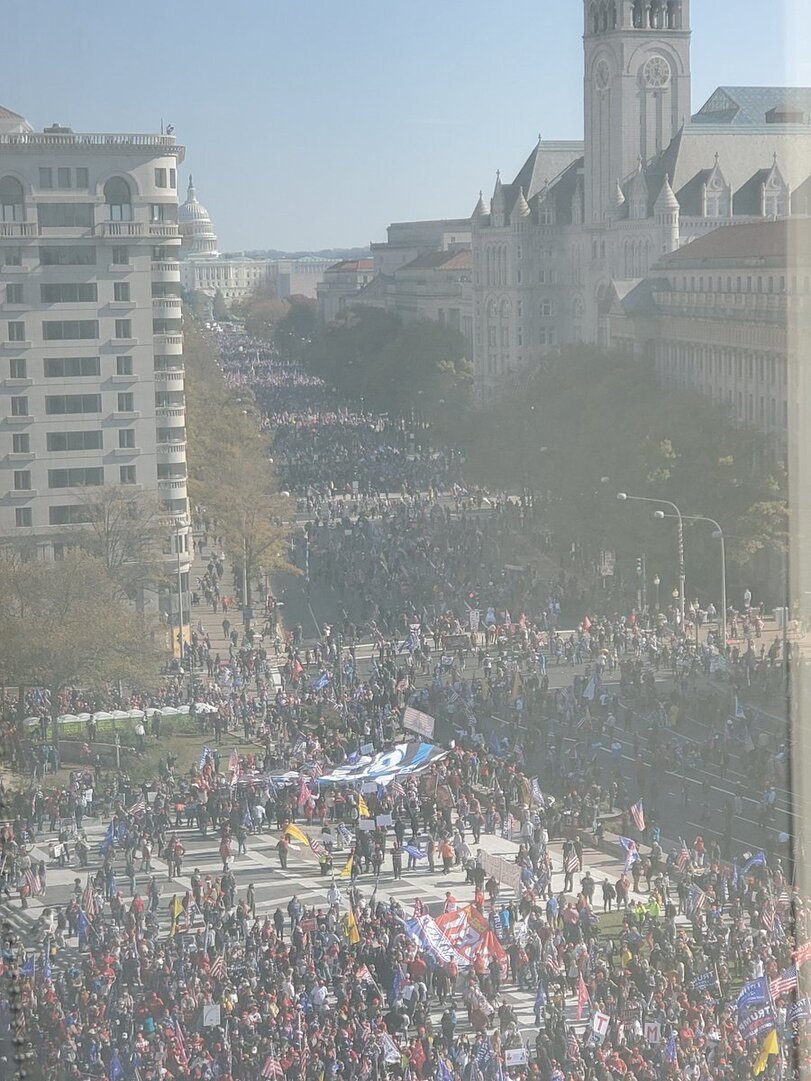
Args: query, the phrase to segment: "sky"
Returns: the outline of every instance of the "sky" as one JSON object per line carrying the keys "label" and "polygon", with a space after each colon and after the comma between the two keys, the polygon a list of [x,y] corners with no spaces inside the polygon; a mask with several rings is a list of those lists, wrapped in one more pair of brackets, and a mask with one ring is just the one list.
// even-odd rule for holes
{"label": "sky", "polygon": [[[269,248],[291,250],[359,246],[384,239],[388,222],[470,215],[480,188],[491,190],[498,167],[508,179],[516,174],[538,138],[582,139],[582,1],[576,0],[231,0],[142,0],[136,6],[89,0],[3,0],[4,46],[0,75],[0,103],[24,115],[37,130],[56,121],[80,131],[159,131],[162,119],[187,149],[181,182],[193,172],[198,196],[211,213],[222,251]],[[811,85],[811,57],[802,46],[811,36],[811,15],[804,0],[692,0],[693,107],[696,111],[717,85]]]}

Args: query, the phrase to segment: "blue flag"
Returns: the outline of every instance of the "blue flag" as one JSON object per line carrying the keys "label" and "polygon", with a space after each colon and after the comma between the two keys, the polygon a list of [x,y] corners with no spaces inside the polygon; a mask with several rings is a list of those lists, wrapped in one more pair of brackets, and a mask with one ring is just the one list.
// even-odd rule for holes
{"label": "blue flag", "polygon": [[389,1006],[393,1007],[396,1003],[399,997],[400,990],[402,983],[402,973],[398,964],[395,968],[391,990],[389,994]]}
{"label": "blue flag", "polygon": [[110,1081],[118,1081],[123,1075],[123,1070],[118,1052],[114,1050],[111,1057],[109,1071]]}
{"label": "blue flag", "polygon": [[741,874],[746,874],[752,867],[759,866],[765,866],[766,860],[764,852],[760,851],[755,855],[751,857],[746,861],[741,869]]}
{"label": "blue flag", "polygon": [[427,854],[418,847],[411,844],[404,845],[404,851],[409,855],[419,860],[420,859],[426,858]]}
{"label": "blue flag", "polygon": [[678,1065],[678,1059],[676,1043],[676,1034],[674,1030],[670,1035],[665,1046],[664,1056],[667,1061],[674,1065]]}
{"label": "blue flag", "polygon": [[36,956],[33,954],[23,963],[21,971],[24,976],[34,977],[36,969]]}
{"label": "blue flag", "polygon": [[747,1012],[755,1008],[769,1003],[770,997],[767,977],[761,977],[745,984],[739,993],[736,1003],[739,1014]]}

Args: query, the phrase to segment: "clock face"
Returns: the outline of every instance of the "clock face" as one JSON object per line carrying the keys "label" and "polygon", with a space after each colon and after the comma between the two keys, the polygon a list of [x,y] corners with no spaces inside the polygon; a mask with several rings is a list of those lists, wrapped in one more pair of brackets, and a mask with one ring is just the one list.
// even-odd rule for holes
{"label": "clock face", "polygon": [[655,88],[661,88],[667,86],[670,81],[670,66],[665,58],[657,55],[649,58],[644,65],[642,73],[644,82],[648,87]]}
{"label": "clock face", "polygon": [[610,79],[611,75],[609,65],[606,59],[601,59],[598,63],[595,69],[594,78],[595,85],[599,91],[603,91],[607,90],[610,84]]}

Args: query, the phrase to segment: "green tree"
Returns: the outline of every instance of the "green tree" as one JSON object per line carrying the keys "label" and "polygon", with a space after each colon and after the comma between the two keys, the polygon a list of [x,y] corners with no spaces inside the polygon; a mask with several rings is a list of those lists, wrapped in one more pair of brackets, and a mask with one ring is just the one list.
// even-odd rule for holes
{"label": "green tree", "polygon": [[120,680],[144,686],[154,683],[158,663],[160,630],[121,600],[102,560],[75,549],[58,561],[0,559],[0,616],[3,621],[4,648],[0,653],[0,682],[6,685],[46,687],[50,692],[54,741],[58,740],[59,692],[68,685],[102,689]]}
{"label": "green tree", "polygon": [[214,320],[220,322],[226,322],[231,320],[232,316],[221,290],[217,289],[215,293],[212,305],[212,315]]}

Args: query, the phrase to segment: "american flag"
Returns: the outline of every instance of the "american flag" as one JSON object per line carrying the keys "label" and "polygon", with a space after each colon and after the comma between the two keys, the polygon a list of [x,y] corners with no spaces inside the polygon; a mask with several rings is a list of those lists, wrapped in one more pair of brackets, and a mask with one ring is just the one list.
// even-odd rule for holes
{"label": "american flag", "polygon": [[773,1000],[789,993],[798,987],[798,977],[796,965],[791,965],[778,976],[770,982],[770,990]]}
{"label": "american flag", "polygon": [[580,861],[576,851],[572,851],[567,857],[565,863],[565,871],[572,874],[577,873],[580,869]]}
{"label": "american flag", "polygon": [[630,807],[630,813],[635,826],[640,832],[644,832],[646,827],[644,813],[643,800],[640,798],[635,804]]}
{"label": "american flag", "polygon": [[38,874],[33,871],[29,868],[24,871],[23,876],[23,880],[28,889],[30,895],[38,895],[44,892],[41,880]]}
{"label": "american flag", "polygon": [[97,907],[95,893],[93,889],[89,875],[88,874],[86,887],[82,896],[82,909],[89,920],[93,920],[97,914]]}
{"label": "american flag", "polygon": [[189,1061],[187,1049],[184,1035],[178,1019],[174,1018],[174,1025],[173,1048],[175,1057],[179,1064],[183,1066],[188,1066]]}
{"label": "american flag", "polygon": [[796,956],[796,964],[798,968],[811,959],[811,939],[797,947]]}
{"label": "american flag", "polygon": [[690,861],[690,853],[685,841],[681,838],[681,846],[677,858],[677,866],[680,871],[684,871]]}
{"label": "american flag", "polygon": [[563,970],[563,966],[557,955],[550,955],[546,960],[546,965],[550,972],[556,975],[560,975]]}
{"label": "american flag", "polygon": [[701,910],[704,906],[706,902],[707,896],[705,892],[695,885],[691,885],[688,891],[687,900],[687,906],[689,914],[692,915]]}
{"label": "american flag", "polygon": [[580,1057],[580,1051],[577,1037],[573,1030],[569,1028],[566,1039],[566,1049],[567,1057],[573,1061],[577,1061]]}
{"label": "american flag", "polygon": [[390,792],[397,797],[405,797],[406,793],[402,785],[397,780],[393,780],[388,787]]}
{"label": "american flag", "polygon": [[271,1052],[266,1059],[260,1075],[265,1079],[280,1078],[284,1077],[283,1071],[281,1065]]}
{"label": "american flag", "polygon": [[209,971],[211,977],[218,979],[225,975],[225,962],[223,954],[219,954],[215,959]]}
{"label": "american flag", "polygon": [[145,813],[147,809],[147,804],[143,794],[127,811],[127,815],[136,816]]}

